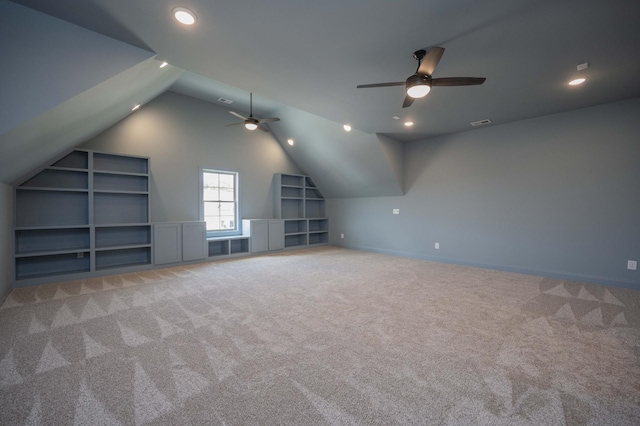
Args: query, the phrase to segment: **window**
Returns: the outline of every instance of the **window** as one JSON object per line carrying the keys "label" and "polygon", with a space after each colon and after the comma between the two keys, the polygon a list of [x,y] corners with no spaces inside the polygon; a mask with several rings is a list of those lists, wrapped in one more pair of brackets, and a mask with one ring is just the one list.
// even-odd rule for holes
{"label": "window", "polygon": [[203,180],[202,190],[204,210],[204,219],[206,223],[207,232],[234,231],[238,229],[237,225],[237,173],[204,169],[202,174]]}

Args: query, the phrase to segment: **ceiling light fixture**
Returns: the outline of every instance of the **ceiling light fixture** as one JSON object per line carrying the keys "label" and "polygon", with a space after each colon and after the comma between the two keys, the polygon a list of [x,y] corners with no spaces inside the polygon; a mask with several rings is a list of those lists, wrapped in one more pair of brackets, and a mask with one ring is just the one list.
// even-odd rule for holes
{"label": "ceiling light fixture", "polygon": [[185,25],[193,25],[196,21],[196,15],[191,11],[185,8],[181,7],[177,7],[172,10],[174,16],[177,21]]}
{"label": "ceiling light fixture", "polygon": [[414,125],[414,122],[410,121],[408,121],[404,123],[404,126],[409,127],[410,127]]}
{"label": "ceiling light fixture", "polygon": [[134,111],[140,108],[140,106],[142,105],[138,104],[134,106],[131,111]]}
{"label": "ceiling light fixture", "polygon": [[295,145],[294,144],[294,140],[290,138],[287,141],[287,143],[291,146]]}
{"label": "ceiling light fixture", "polygon": [[165,68],[168,64],[169,63],[165,61],[161,63],[160,68]]}
{"label": "ceiling light fixture", "polygon": [[258,128],[258,125],[257,120],[253,119],[254,120],[248,119],[247,118],[244,125],[246,129],[250,130],[254,130]]}
{"label": "ceiling light fixture", "polygon": [[569,85],[574,86],[579,85],[585,82],[586,80],[586,78],[578,78],[573,80],[572,80],[568,82]]}
{"label": "ceiling light fixture", "polygon": [[349,132],[353,129],[352,128],[349,124],[344,124],[343,127],[344,130],[348,132]]}
{"label": "ceiling light fixture", "polygon": [[407,95],[413,98],[421,98],[425,96],[430,92],[431,88],[431,83],[429,78],[424,75],[415,74],[406,80],[406,91]]}

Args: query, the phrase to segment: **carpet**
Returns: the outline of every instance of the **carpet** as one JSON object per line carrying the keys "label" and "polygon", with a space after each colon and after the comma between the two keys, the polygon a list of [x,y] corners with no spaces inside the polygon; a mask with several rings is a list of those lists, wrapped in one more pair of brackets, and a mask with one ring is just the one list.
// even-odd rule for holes
{"label": "carpet", "polygon": [[13,290],[0,309],[0,425],[236,425],[257,424],[280,425],[636,425],[640,424],[640,292],[632,290],[425,261],[332,247],[315,248]]}

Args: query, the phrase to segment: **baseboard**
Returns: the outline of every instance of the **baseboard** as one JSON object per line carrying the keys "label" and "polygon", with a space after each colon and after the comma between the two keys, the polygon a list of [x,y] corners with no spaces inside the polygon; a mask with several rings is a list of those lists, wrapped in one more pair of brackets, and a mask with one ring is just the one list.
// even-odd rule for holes
{"label": "baseboard", "polygon": [[341,247],[371,252],[438,262],[450,264],[496,270],[557,279],[597,284],[630,289],[640,290],[640,283],[636,282],[613,279],[606,277],[579,274],[557,271],[540,270],[504,265],[500,265],[469,261],[422,255],[417,253],[383,249],[371,247],[351,245],[339,245]]}

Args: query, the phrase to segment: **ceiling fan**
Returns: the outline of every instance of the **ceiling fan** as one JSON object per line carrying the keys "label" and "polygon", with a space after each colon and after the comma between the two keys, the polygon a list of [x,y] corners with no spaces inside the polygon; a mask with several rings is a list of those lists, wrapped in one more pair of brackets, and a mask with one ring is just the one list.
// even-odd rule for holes
{"label": "ceiling fan", "polygon": [[414,99],[423,97],[427,95],[433,86],[454,86],[477,85],[483,84],[486,78],[464,77],[432,78],[432,75],[442,56],[445,49],[441,47],[432,47],[429,51],[421,50],[414,52],[413,56],[418,62],[418,67],[415,73],[409,77],[403,82],[393,82],[373,84],[358,85],[357,88],[368,88],[406,85],[406,96],[403,104],[403,108],[409,107],[413,103]]}
{"label": "ceiling fan", "polygon": [[235,125],[244,124],[246,129],[251,130],[259,129],[265,132],[270,131],[265,127],[260,125],[263,123],[280,121],[280,118],[275,117],[271,118],[267,118],[257,119],[253,117],[252,110],[252,93],[250,93],[250,113],[249,117],[245,117],[240,114],[233,111],[229,111],[229,113],[243,120],[243,123],[233,123],[225,125],[230,126]]}

